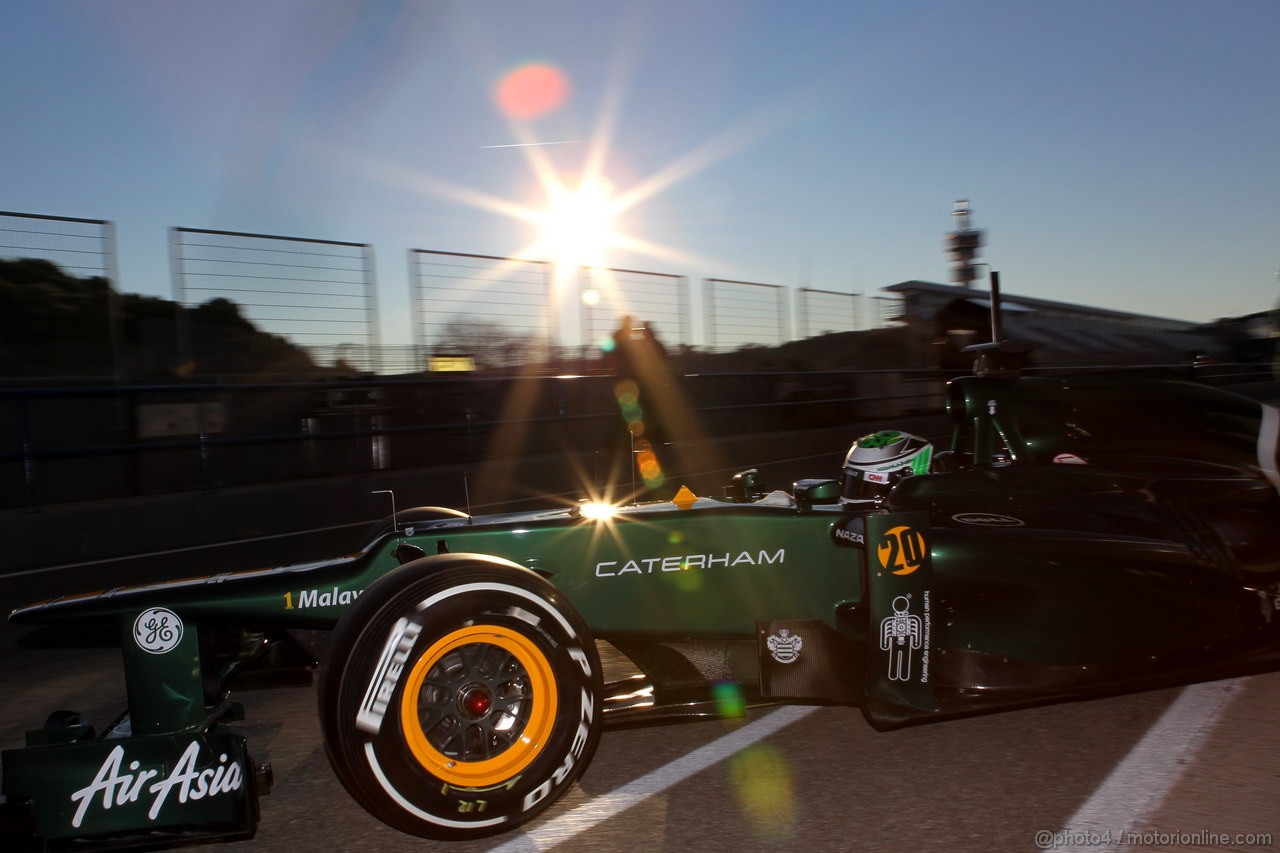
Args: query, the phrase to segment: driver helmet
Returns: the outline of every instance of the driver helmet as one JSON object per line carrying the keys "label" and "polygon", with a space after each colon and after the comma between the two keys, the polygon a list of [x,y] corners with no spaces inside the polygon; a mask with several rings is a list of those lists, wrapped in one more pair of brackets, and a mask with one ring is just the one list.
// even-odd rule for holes
{"label": "driver helmet", "polygon": [[921,437],[901,431],[885,430],[864,436],[853,443],[845,458],[842,482],[842,502],[881,501],[898,481],[907,476],[928,472],[933,452],[932,444]]}

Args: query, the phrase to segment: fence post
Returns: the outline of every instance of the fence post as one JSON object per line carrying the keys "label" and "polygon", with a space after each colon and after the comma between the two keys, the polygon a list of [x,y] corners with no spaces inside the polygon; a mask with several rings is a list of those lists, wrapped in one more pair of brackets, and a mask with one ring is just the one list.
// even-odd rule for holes
{"label": "fence post", "polygon": [[29,397],[25,396],[20,397],[19,412],[20,438],[22,447],[23,459],[24,495],[26,506],[28,512],[35,512],[39,506],[36,497],[36,474],[32,433],[30,420]]}

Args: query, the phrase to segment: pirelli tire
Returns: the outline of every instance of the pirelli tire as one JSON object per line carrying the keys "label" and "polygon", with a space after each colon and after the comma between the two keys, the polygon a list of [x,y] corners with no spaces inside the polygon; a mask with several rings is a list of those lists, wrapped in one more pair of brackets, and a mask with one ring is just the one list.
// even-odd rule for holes
{"label": "pirelli tire", "polygon": [[354,799],[387,825],[419,836],[452,840],[479,837],[507,831],[533,818],[559,798],[581,774],[595,752],[602,724],[602,671],[596,647],[582,618],[552,585],[529,569],[506,561],[475,555],[440,555],[410,562],[384,576],[363,592],[335,629],[319,682],[319,711],[326,751],[337,776]]}

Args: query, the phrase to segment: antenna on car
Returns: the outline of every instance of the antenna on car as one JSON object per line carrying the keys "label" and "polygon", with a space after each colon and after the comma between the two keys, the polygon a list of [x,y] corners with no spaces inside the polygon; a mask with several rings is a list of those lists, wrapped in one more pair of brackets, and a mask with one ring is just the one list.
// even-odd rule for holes
{"label": "antenna on car", "polygon": [[973,226],[970,219],[971,209],[967,199],[955,202],[953,213],[957,227],[947,235],[947,245],[953,260],[952,279],[967,289],[972,287],[972,282],[979,277],[978,267],[986,267],[990,286],[989,307],[991,338],[989,342],[964,347],[961,351],[975,355],[973,371],[977,375],[996,375],[1017,376],[1026,364],[1030,344],[1005,340],[1003,336],[1000,284],[1000,273],[988,264],[974,261],[985,242],[984,231]]}
{"label": "antenna on car", "polygon": [[469,487],[468,472],[464,470],[463,474],[464,484],[464,497],[466,505],[467,523],[470,526],[473,522],[473,516],[469,492]]}
{"label": "antenna on car", "polygon": [[[389,494],[391,499],[393,526],[393,535],[398,541],[392,553],[398,563],[402,565],[425,556],[423,549],[409,541],[399,538],[401,533],[398,522],[394,490],[374,490],[370,494]],[[413,536],[413,527],[408,527],[406,535]]]}
{"label": "antenna on car", "polygon": [[1003,334],[999,271],[989,269],[990,291],[989,303],[991,339],[988,343],[976,344],[964,347],[962,352],[975,354],[974,373],[980,376],[994,375],[1019,376],[1026,363],[1031,346],[1028,342],[1005,340]]}
{"label": "antenna on car", "polygon": [[981,376],[994,374],[1015,375],[1020,371],[1029,348],[1026,344],[1004,340],[1003,336],[1000,294],[999,271],[989,268],[990,291],[989,304],[991,339],[988,343],[970,345],[963,348],[962,352],[975,354],[974,373]]}
{"label": "antenna on car", "polygon": [[1000,272],[991,268],[989,272],[990,294],[990,310],[991,338],[992,342],[998,343],[1003,340],[1002,329],[1002,320],[1000,288]]}
{"label": "antenna on car", "polygon": [[391,507],[391,514],[393,522],[393,531],[398,537],[399,531],[394,491],[392,490],[374,490],[370,494],[386,494],[390,495]]}

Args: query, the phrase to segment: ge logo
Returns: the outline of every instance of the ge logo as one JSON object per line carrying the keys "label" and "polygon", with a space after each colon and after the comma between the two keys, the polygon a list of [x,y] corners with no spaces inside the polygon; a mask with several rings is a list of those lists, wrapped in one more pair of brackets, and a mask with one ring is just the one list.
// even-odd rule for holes
{"label": "ge logo", "polygon": [[166,608],[156,607],[145,611],[138,616],[133,625],[133,635],[138,647],[151,654],[164,654],[175,648],[183,637],[184,628],[182,620],[174,613]]}
{"label": "ge logo", "polygon": [[881,566],[893,574],[903,576],[912,574],[921,567],[928,550],[924,535],[919,531],[907,526],[898,526],[887,531],[877,545],[877,555]]}

